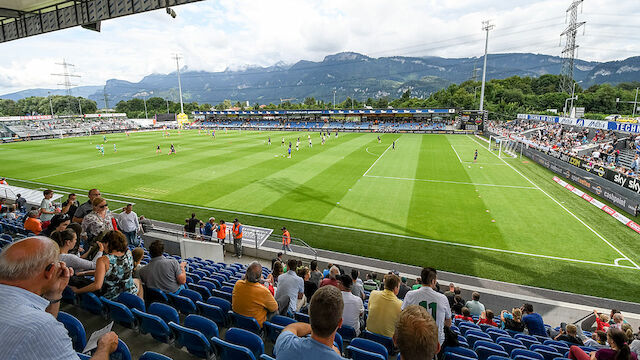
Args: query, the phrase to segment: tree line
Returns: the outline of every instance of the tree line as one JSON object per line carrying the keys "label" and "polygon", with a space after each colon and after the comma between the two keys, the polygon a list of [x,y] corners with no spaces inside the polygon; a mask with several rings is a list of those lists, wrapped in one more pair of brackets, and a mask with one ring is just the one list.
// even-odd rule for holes
{"label": "tree line", "polygon": [[97,112],[97,105],[95,101],[80,97],[57,95],[53,95],[48,97],[42,97],[34,96],[21,99],[17,101],[6,99],[0,99],[0,116],[14,116],[37,115],[50,115],[52,108],[54,115],[66,115],[79,114],[81,109],[84,114]]}

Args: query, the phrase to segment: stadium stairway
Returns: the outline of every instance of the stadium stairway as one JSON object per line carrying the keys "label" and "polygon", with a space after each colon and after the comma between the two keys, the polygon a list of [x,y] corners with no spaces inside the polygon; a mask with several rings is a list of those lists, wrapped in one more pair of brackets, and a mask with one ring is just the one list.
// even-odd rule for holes
{"label": "stadium stairway", "polygon": [[[471,299],[472,292],[476,291],[481,294],[481,301],[487,309],[491,309],[498,314],[500,310],[519,307],[526,302],[532,304],[536,312],[540,313],[547,324],[555,324],[578,321],[590,315],[594,308],[607,313],[612,309],[619,309],[625,315],[625,319],[636,329],[640,326],[640,304],[595,297],[509,283],[449,272],[439,271],[438,278],[441,289],[446,289],[451,281],[461,287],[463,299]],[[407,278],[410,286],[421,271],[420,267],[325,250],[317,249],[317,258],[309,249],[292,244],[293,253],[285,254],[285,261],[291,255],[308,263],[316,258],[320,270],[330,263],[338,265],[349,274],[351,268],[359,269],[362,279],[367,273],[376,272],[379,279],[391,270],[396,270],[402,276]],[[281,243],[267,240],[259,249],[244,247],[242,264],[255,260],[270,268],[270,262],[281,249]],[[146,242],[166,238],[169,231],[182,232],[183,225],[153,220],[155,230],[144,235]],[[233,244],[226,244],[227,254],[233,254]],[[172,253],[168,248],[167,252]]]}

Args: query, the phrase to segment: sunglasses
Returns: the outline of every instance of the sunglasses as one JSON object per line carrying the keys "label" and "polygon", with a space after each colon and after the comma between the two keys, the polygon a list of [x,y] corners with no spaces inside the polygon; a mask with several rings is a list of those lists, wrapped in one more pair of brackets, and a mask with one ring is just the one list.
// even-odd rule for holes
{"label": "sunglasses", "polygon": [[100,205],[99,208],[104,208],[108,207],[108,204],[103,204],[105,205]]}

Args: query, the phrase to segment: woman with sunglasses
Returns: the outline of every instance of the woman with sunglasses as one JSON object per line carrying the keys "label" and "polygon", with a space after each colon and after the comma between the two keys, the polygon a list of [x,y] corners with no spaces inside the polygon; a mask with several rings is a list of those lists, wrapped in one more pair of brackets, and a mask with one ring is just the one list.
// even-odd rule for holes
{"label": "woman with sunglasses", "polygon": [[82,223],[82,232],[81,237],[86,240],[88,246],[84,248],[95,248],[88,251],[94,251],[98,249],[95,246],[95,242],[99,235],[107,231],[114,230],[114,219],[111,213],[108,209],[108,205],[105,199],[101,197],[97,197],[92,200],[92,211],[83,218]]}
{"label": "woman with sunglasses", "polygon": [[99,242],[97,243],[99,250],[92,260],[87,260],[80,257],[76,254],[69,253],[75,247],[77,240],[77,235],[75,231],[70,228],[60,231],[56,231],[51,234],[50,238],[56,242],[60,249],[60,260],[64,262],[69,267],[74,269],[74,273],[77,275],[82,272],[96,269],[96,261],[103,255],[104,245]]}
{"label": "woman with sunglasses", "polygon": [[47,227],[40,235],[42,235],[50,237],[53,232],[57,231],[59,232],[65,230],[70,223],[69,215],[65,214],[56,214],[51,219],[50,223]]}

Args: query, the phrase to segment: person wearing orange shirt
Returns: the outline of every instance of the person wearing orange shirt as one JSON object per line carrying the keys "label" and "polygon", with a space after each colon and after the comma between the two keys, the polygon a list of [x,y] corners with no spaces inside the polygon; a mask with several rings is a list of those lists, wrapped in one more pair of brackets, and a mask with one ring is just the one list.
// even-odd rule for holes
{"label": "person wearing orange shirt", "polygon": [[224,220],[219,220],[219,224],[216,228],[216,236],[219,243],[224,245],[226,237],[226,224]]}
{"label": "person wearing orange shirt", "polygon": [[285,228],[287,227],[282,227],[283,234],[282,241],[282,250],[286,252],[287,251],[292,252],[291,247],[290,249],[291,237],[289,231]]}
{"label": "person wearing orange shirt", "polygon": [[36,235],[38,235],[42,230],[42,223],[38,218],[39,211],[37,210],[32,210],[28,212],[28,217],[25,222],[24,225],[25,230],[26,230],[30,231]]}

